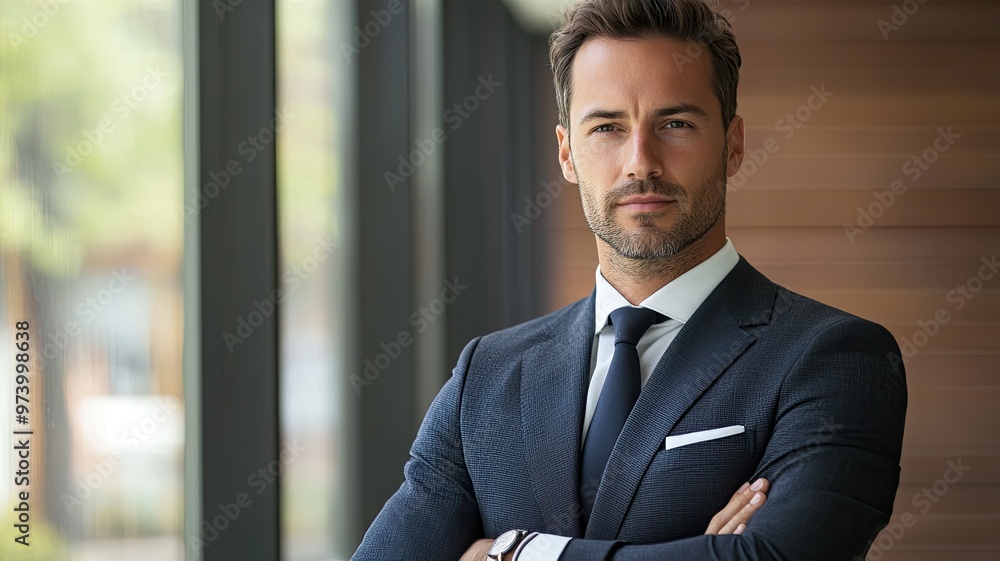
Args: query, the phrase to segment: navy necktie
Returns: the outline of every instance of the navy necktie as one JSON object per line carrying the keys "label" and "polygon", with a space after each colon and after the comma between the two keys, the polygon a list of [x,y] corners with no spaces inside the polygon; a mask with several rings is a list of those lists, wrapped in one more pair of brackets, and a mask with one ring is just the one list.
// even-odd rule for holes
{"label": "navy necktie", "polygon": [[641,388],[640,363],[636,344],[652,324],[667,320],[665,316],[647,308],[623,307],[611,312],[610,319],[615,331],[615,344],[613,356],[583,448],[581,471],[581,496],[586,521],[590,515],[600,481],[613,448],[630,412],[638,398]]}

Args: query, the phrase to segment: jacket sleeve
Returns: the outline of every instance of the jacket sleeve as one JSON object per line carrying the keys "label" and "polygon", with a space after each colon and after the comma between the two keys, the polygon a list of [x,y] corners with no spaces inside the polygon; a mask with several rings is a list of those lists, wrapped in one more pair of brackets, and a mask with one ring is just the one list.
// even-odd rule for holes
{"label": "jacket sleeve", "polygon": [[907,396],[904,372],[897,343],[882,326],[851,317],[822,330],[802,352],[782,383],[773,432],[755,476],[768,478],[772,486],[766,505],[753,517],[742,535],[698,536],[667,543],[632,545],[621,542],[575,539],[570,541],[559,560],[588,561],[690,560],[862,560],[879,531],[888,524],[899,480],[899,467]]}
{"label": "jacket sleeve", "polygon": [[478,506],[465,463],[460,431],[460,408],[465,378],[473,352],[478,342],[478,337],[465,347],[451,376],[432,403],[410,450],[410,458],[404,466],[405,481],[400,488],[387,502],[366,533],[362,543],[351,559],[358,561],[406,560],[410,561],[459,559],[472,543],[484,535]]}

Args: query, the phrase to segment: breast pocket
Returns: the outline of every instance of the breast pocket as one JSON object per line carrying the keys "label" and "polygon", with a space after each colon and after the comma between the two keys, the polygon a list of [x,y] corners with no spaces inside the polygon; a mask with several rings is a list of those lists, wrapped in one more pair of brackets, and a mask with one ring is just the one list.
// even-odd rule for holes
{"label": "breast pocket", "polygon": [[664,439],[664,450],[669,450],[690,445],[739,435],[745,433],[745,427],[742,425],[733,425],[714,429],[709,429],[690,432],[668,436]]}
{"label": "breast pocket", "polygon": [[741,433],[703,440],[701,435],[686,437],[690,441],[666,439],[654,456],[640,484],[619,537],[641,543],[672,540],[704,533],[712,516],[723,508],[735,491],[753,475],[757,462],[753,430],[748,429]]}

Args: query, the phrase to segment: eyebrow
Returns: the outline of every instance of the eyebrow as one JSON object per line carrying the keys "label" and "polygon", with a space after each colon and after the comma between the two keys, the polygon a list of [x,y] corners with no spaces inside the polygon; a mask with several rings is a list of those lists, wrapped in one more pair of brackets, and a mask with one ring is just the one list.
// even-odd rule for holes
{"label": "eyebrow", "polygon": [[[679,104],[677,105],[660,108],[654,112],[653,117],[657,118],[673,116],[681,114],[691,114],[704,117],[707,117],[707,112],[698,106],[691,104]],[[591,120],[603,119],[622,119],[626,117],[626,112],[619,110],[608,110],[599,108],[587,112],[580,121],[581,126]]]}

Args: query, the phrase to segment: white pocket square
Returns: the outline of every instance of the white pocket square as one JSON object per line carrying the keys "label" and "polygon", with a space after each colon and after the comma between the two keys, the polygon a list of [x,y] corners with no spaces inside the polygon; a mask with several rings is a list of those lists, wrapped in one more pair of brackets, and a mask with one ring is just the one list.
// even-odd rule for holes
{"label": "white pocket square", "polygon": [[665,437],[665,450],[668,450],[691,444],[722,438],[743,433],[746,428],[742,425],[736,425],[715,429],[694,432],[680,435]]}

